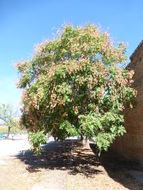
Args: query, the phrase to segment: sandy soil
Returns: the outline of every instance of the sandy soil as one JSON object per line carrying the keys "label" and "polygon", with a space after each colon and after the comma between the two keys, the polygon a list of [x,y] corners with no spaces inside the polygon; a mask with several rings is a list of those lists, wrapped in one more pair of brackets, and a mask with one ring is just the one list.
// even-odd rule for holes
{"label": "sandy soil", "polygon": [[28,150],[29,148],[29,144],[27,139],[24,139],[20,140],[0,140],[0,160],[2,157],[15,155],[17,154],[21,151]]}
{"label": "sandy soil", "polygon": [[80,144],[75,141],[74,143],[73,156],[73,162],[71,167],[70,163],[71,153],[71,141],[55,142],[49,142],[45,147],[42,155],[36,156],[29,151],[28,152],[29,144],[27,138],[22,140],[0,140],[0,190],[47,190],[45,189],[52,190],[93,190],[142,190],[143,186],[137,183],[135,179],[131,177],[128,173],[129,168],[125,165],[119,162],[115,163],[111,161],[107,164],[103,160],[99,160],[95,155],[91,149],[87,148],[83,148]]}

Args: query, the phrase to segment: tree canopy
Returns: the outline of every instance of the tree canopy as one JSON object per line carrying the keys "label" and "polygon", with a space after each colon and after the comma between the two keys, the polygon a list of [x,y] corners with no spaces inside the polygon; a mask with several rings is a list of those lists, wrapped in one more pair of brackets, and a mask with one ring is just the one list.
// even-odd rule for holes
{"label": "tree canopy", "polygon": [[4,125],[8,127],[8,135],[9,137],[10,129],[13,128],[18,128],[19,123],[18,122],[17,118],[18,114],[17,116],[17,111],[14,110],[10,104],[1,104],[0,107],[0,119],[3,123]]}
{"label": "tree canopy", "polygon": [[31,60],[19,62],[17,66],[20,76],[18,87],[23,89],[23,95],[22,99],[23,103],[21,122],[25,125],[28,130],[36,133],[42,131],[45,133],[49,132],[56,138],[62,140],[69,136],[80,135],[88,138],[92,138],[100,151],[107,150],[110,145],[116,137],[125,134],[124,119],[122,112],[125,106],[129,106],[132,107],[133,100],[136,95],[136,91],[131,87],[132,81],[133,71],[129,71],[123,67],[126,62],[126,46],[122,43],[114,44],[107,32],[101,32],[98,27],[92,25],[88,25],[84,27],[65,26],[59,34],[56,39],[46,41],[40,44],[35,50],[35,52]]}

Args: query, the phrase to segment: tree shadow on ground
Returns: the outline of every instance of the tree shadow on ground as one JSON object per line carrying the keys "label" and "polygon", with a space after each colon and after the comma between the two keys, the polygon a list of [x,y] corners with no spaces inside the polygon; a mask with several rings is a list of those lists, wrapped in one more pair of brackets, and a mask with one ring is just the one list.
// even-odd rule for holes
{"label": "tree shadow on ground", "polygon": [[[72,143],[71,145],[71,140],[65,140],[67,141],[57,142],[51,142],[45,145],[43,149],[43,151],[41,155],[36,155],[30,151],[29,150],[24,152],[22,152],[16,156],[16,157],[26,164],[26,168],[30,173],[34,172],[38,172],[42,169],[46,169],[55,170],[55,169],[60,170],[68,170],[68,172],[72,175],[76,175],[77,173],[81,173],[86,176],[91,178],[93,174],[102,172],[95,167],[99,165],[99,163],[95,156],[90,154],[84,148],[84,152],[81,152],[81,150],[77,150],[76,153],[76,160],[74,154],[74,160],[72,163],[71,151]],[[75,140],[73,140],[74,144],[74,149],[76,149],[79,145],[79,143]]]}
{"label": "tree shadow on ground", "polygon": [[[115,181],[121,184],[125,187],[131,190],[142,190],[143,186],[137,183],[135,179],[129,175],[128,171],[130,170],[139,168],[139,166],[134,162],[130,162],[124,159],[123,159],[116,154],[110,152],[106,153],[103,153],[99,159],[97,156],[97,152],[96,148],[93,143],[90,145],[91,149],[87,148],[83,148],[80,142],[76,140],[72,141],[74,142],[74,149],[73,160],[71,163],[71,151],[72,147],[71,140],[65,140],[67,141],[59,142],[51,142],[46,145],[43,150],[42,154],[37,156],[31,152],[29,151],[21,152],[18,156],[17,154],[17,158],[21,160],[26,166],[27,171],[31,173],[35,172],[39,172],[41,169],[54,170],[67,170],[70,175],[82,174],[87,177],[91,177],[89,178],[95,177],[95,174],[105,174],[105,170],[111,178]],[[102,167],[97,167],[100,166]]]}
{"label": "tree shadow on ground", "polygon": [[[134,177],[130,175],[129,172],[131,170],[143,170],[139,164],[140,163],[138,163],[134,161],[128,160],[115,152],[111,150],[107,151],[109,152],[104,152],[102,153],[100,159],[99,157],[100,163],[105,169],[110,177],[115,181],[121,184],[125,187],[131,190],[142,190],[143,188],[143,184],[139,184]],[[90,146],[93,152],[96,154],[97,152],[95,145],[91,144],[91,146]]]}
{"label": "tree shadow on ground", "polygon": [[84,146],[80,143],[82,142],[76,142],[74,145],[74,160],[72,165],[72,169],[70,173],[73,175],[79,174],[79,173],[83,174],[87,177],[94,177],[94,173],[95,174],[103,173],[103,171],[99,169],[98,168],[99,164],[100,166],[100,162],[97,156],[93,154],[89,148],[83,147]]}

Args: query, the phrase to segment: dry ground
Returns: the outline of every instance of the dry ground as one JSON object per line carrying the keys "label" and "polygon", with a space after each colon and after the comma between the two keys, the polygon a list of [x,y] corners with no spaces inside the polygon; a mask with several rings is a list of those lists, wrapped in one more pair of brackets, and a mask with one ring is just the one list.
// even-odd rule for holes
{"label": "dry ground", "polygon": [[8,156],[2,159],[5,161],[0,163],[0,190],[60,190],[124,190],[128,189],[135,190],[142,190],[143,186],[137,183],[137,181],[128,174],[128,170],[132,169],[132,163],[128,163],[120,161],[113,159],[114,160],[109,159],[106,155],[98,159],[93,152],[95,147],[91,146],[92,150],[87,148],[83,148],[78,142],[74,142],[74,150],[73,152],[74,160],[71,168],[70,165],[71,141],[65,141],[63,142],[52,142],[46,145],[43,154],[39,156],[33,155],[30,151],[22,152],[16,156]]}

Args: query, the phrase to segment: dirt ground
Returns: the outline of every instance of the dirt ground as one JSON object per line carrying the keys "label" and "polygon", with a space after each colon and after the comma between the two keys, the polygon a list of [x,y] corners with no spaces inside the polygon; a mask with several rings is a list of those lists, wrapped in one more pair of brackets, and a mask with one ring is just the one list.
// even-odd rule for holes
{"label": "dirt ground", "polygon": [[40,156],[36,156],[29,151],[23,151],[16,155],[7,155],[0,163],[0,190],[60,190],[125,190],[142,190],[143,186],[137,182],[134,178],[129,175],[128,171],[133,168],[133,163],[128,163],[120,160],[113,159],[109,159],[106,155],[98,159],[95,154],[95,150],[93,146],[91,146],[91,149],[87,148],[83,148],[79,142],[74,141],[73,157],[73,161],[71,166],[71,140],[61,142],[51,142],[46,145],[43,152]]}

